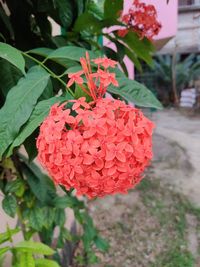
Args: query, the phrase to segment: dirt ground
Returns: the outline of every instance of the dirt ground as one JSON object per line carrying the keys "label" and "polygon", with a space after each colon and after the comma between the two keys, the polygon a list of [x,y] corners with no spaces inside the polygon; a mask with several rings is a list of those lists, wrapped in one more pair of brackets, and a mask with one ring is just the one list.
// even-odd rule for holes
{"label": "dirt ground", "polygon": [[90,203],[90,209],[95,219],[96,224],[102,234],[110,243],[110,252],[104,255],[100,255],[101,261],[96,267],[200,267],[200,116],[186,116],[175,110],[165,110],[165,111],[147,114],[156,122],[156,128],[154,138],[154,160],[147,172],[146,177],[138,187],[127,195],[121,196],[110,197]]}

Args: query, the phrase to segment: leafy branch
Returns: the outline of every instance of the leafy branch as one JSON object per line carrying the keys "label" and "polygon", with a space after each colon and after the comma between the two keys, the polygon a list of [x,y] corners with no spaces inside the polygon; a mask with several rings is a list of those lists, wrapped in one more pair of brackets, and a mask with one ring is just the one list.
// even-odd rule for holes
{"label": "leafy branch", "polygon": [[51,77],[56,79],[63,85],[64,85],[73,97],[74,97],[74,95],[73,91],[69,88],[67,88],[66,83],[60,78],[61,77],[57,75],[51,70],[42,62],[40,61],[28,54],[28,52],[22,52],[21,50],[22,55],[30,59],[35,62],[43,68],[49,73]]}

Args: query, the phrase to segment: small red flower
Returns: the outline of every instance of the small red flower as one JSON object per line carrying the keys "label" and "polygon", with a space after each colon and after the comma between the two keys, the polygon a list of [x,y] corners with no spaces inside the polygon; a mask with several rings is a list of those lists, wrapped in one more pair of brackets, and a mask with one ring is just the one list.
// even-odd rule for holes
{"label": "small red flower", "polygon": [[110,68],[108,67],[114,68],[117,64],[117,62],[106,57],[102,58],[98,58],[93,60],[93,61],[95,64],[103,66],[105,69]]}
{"label": "small red flower", "polygon": [[118,36],[123,37],[131,30],[137,33],[142,38],[146,37],[147,39],[152,40],[154,36],[158,35],[159,31],[160,33],[161,25],[157,19],[157,12],[154,6],[152,5],[148,5],[139,1],[140,0],[134,0],[133,2],[133,6],[129,9],[128,14],[126,14],[122,15],[121,19],[124,24],[125,24],[125,28],[123,28],[118,31]]}
{"label": "small red flower", "polygon": [[70,87],[73,83],[82,84],[83,84],[83,78],[81,76],[83,73],[83,71],[79,71],[75,73],[71,73],[68,75],[70,79],[67,84],[67,87]]}

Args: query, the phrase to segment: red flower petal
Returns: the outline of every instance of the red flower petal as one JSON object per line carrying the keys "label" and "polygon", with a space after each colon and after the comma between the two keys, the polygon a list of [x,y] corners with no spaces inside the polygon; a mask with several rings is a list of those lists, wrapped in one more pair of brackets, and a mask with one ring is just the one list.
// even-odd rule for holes
{"label": "red flower petal", "polygon": [[83,164],[87,165],[91,165],[94,161],[94,159],[91,155],[85,154],[84,157]]}
{"label": "red flower petal", "polygon": [[116,155],[114,151],[108,151],[106,152],[106,156],[105,160],[107,161],[111,161],[115,158],[115,154]]}
{"label": "red flower petal", "polygon": [[121,152],[117,152],[116,154],[116,158],[120,161],[122,162],[126,162],[126,158],[124,154]]}

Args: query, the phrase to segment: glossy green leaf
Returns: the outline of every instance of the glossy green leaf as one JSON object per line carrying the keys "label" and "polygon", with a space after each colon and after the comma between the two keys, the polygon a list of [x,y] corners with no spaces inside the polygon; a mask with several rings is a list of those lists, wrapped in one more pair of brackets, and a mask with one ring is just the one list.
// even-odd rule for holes
{"label": "glossy green leaf", "polygon": [[73,238],[71,233],[70,232],[67,228],[64,228],[60,231],[62,231],[62,236],[65,242],[67,239],[68,241],[72,241]]}
{"label": "glossy green leaf", "polygon": [[0,42],[0,57],[5,59],[10,62],[10,63],[14,65],[24,74],[25,74],[25,62],[23,57],[20,51],[13,47],[5,43]]}
{"label": "glossy green leaf", "polygon": [[34,67],[26,76],[26,77],[19,80],[18,84],[9,91],[6,101],[4,105],[0,110],[0,126],[1,124],[0,133],[0,144],[1,142],[0,151],[0,158],[8,147],[13,141],[16,137],[22,125],[27,121],[31,114],[38,99],[46,87],[48,82],[49,76],[50,75],[43,70],[39,71]]}
{"label": "glossy green leaf", "polygon": [[88,102],[92,102],[92,97],[90,96],[82,90],[80,86],[76,84],[75,91],[75,99],[77,99],[81,97],[85,97],[87,102],[90,103]]}
{"label": "glossy green leaf", "polygon": [[5,187],[5,192],[8,193],[13,193],[17,196],[21,198],[25,190],[25,184],[23,180],[19,178],[15,179],[17,180],[12,180],[8,182],[7,183]]}
{"label": "glossy green leaf", "polygon": [[6,195],[2,202],[2,207],[6,213],[10,216],[14,218],[17,210],[17,202],[16,198],[12,195]]}
{"label": "glossy green leaf", "polygon": [[39,242],[27,241],[23,241],[19,243],[14,247],[17,251],[28,252],[30,252],[36,254],[49,255],[53,255],[55,253],[53,249],[52,249],[48,246]]}
{"label": "glossy green leaf", "polygon": [[[44,221],[44,225],[47,229],[50,228],[51,228],[55,218],[55,209],[53,207],[49,207],[47,206],[43,208],[43,212],[45,220]],[[57,221],[56,223],[58,223]]]}
{"label": "glossy green leaf", "polygon": [[41,56],[46,57],[51,53],[53,52],[53,49],[48,48],[44,47],[40,47],[42,48],[36,48],[29,51],[28,52],[32,54],[40,55]]}
{"label": "glossy green leaf", "polygon": [[49,204],[52,200],[52,197],[55,193],[55,188],[52,182],[49,177],[41,172],[37,166],[38,170],[35,170],[34,167],[32,169],[33,162],[29,163],[27,162],[26,166],[24,163],[23,168],[23,172],[27,179],[27,183],[28,183],[33,193],[36,197],[39,200],[43,203]]}
{"label": "glossy green leaf", "polygon": [[51,79],[49,79],[48,83],[45,89],[39,99],[39,101],[52,98],[53,96],[54,98],[53,85]]}
{"label": "glossy green leaf", "polygon": [[151,65],[153,61],[152,58],[153,53],[155,50],[154,46],[153,45],[149,40],[145,38],[141,40],[138,35],[134,32],[133,31],[129,31],[125,37],[120,37],[116,34],[115,33],[116,38],[117,38],[127,44],[128,46],[137,56],[138,57],[144,60],[147,64]]}
{"label": "glossy green leaf", "polygon": [[86,1],[84,0],[75,0],[73,1],[76,5],[77,9],[77,16],[81,15],[84,11],[86,3]]}
{"label": "glossy green leaf", "polygon": [[123,49],[125,49],[125,53],[134,64],[134,65],[137,69],[137,70],[141,72],[142,70],[142,66],[136,54],[132,51],[126,47]]}
{"label": "glossy green leaf", "polygon": [[103,9],[103,3],[99,3],[98,1],[94,2],[96,1],[89,1],[87,5],[87,11],[95,15],[98,19],[103,20],[104,16]]}
{"label": "glossy green leaf", "polygon": [[42,228],[45,222],[46,217],[45,219],[44,215],[43,210],[39,208],[35,207],[29,210],[29,215],[28,217],[30,226],[37,231],[41,231]]}
{"label": "glossy green leaf", "polygon": [[71,96],[68,92],[65,97],[53,97],[49,99],[38,102],[38,103],[35,107],[29,119],[26,124],[22,129],[18,136],[16,138],[13,143],[9,149],[7,156],[10,156],[12,153],[13,148],[18,146],[22,144],[26,139],[28,137],[29,137],[42,122],[46,116],[47,116],[52,105],[56,103],[64,100],[71,99]]}
{"label": "glossy green leaf", "polygon": [[20,70],[13,65],[11,64],[7,61],[3,59],[0,59],[0,65],[3,67],[0,67],[0,82],[1,80],[0,86],[0,90],[4,97],[6,97],[10,89],[16,85],[18,81],[23,75]]}
{"label": "glossy green leaf", "polygon": [[73,8],[72,4],[70,0],[55,0],[55,2],[59,12],[59,16],[62,23],[62,26],[66,29],[68,29],[72,23],[73,19]]}
{"label": "glossy green leaf", "polygon": [[10,236],[12,236],[16,234],[21,230],[17,228],[15,229],[8,229],[10,230],[3,233],[0,233],[0,244],[2,244],[10,239]]}
{"label": "glossy green leaf", "polygon": [[65,226],[64,225],[66,220],[65,209],[56,209],[55,214],[54,222],[60,226],[61,227]]}
{"label": "glossy green leaf", "polygon": [[128,101],[129,101],[138,106],[146,107],[150,107],[159,109],[163,109],[161,104],[150,90],[145,87],[144,85],[133,80],[128,79],[123,73],[117,70],[116,72],[117,76],[116,76],[119,83],[119,87],[109,86],[108,91],[108,92],[119,95]]}
{"label": "glossy green leaf", "polygon": [[25,149],[28,156],[28,158],[30,162],[34,160],[37,156],[38,152],[36,145],[37,140],[39,132],[39,129],[37,129],[30,135],[29,135],[23,143],[23,145]]}
{"label": "glossy green leaf", "polygon": [[[63,59],[67,59],[77,61],[79,61],[81,57],[85,57],[86,52],[87,50],[83,48],[75,46],[65,46],[67,47],[62,47],[57,49],[51,53],[49,54],[48,59],[59,59],[59,58]],[[95,54],[91,51],[88,51],[91,58],[95,58]]]}
{"label": "glossy green leaf", "polygon": [[73,30],[77,32],[84,31],[88,31],[92,33],[100,33],[103,27],[102,23],[99,20],[95,15],[88,12],[89,13],[84,13],[78,17],[78,18],[75,23]]}
{"label": "glossy green leaf", "polygon": [[71,198],[67,196],[59,197],[58,195],[58,197],[54,199],[54,204],[56,207],[56,208],[60,209],[64,209],[68,207],[72,208],[73,206],[73,202]]}
{"label": "glossy green leaf", "polygon": [[56,207],[60,209],[63,209],[68,207],[72,208],[75,207],[84,208],[84,203],[76,198],[77,197],[69,196],[59,196],[55,198],[53,202]]}
{"label": "glossy green leaf", "polygon": [[123,7],[124,1],[122,0],[105,0],[104,5],[104,18],[118,18],[120,15],[120,11],[124,10],[123,9]]}
{"label": "glossy green leaf", "polygon": [[32,255],[32,252],[22,252],[24,253],[20,253],[20,260],[19,267],[35,267],[35,263],[34,259]]}
{"label": "glossy green leaf", "polygon": [[60,267],[60,265],[56,262],[52,260],[46,259],[36,259],[35,262],[35,266],[38,267]]}

